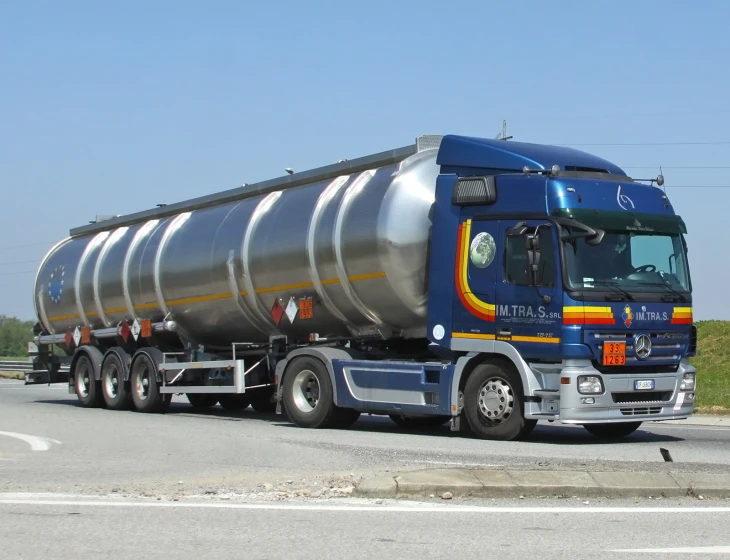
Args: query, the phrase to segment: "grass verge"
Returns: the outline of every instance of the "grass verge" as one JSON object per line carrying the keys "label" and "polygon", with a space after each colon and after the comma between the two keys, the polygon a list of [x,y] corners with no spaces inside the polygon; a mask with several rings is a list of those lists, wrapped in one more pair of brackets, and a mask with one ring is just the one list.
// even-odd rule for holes
{"label": "grass verge", "polygon": [[730,414],[730,321],[701,321],[696,323],[698,331],[698,345],[697,354],[691,361],[698,371],[696,405],[698,412],[714,414]]}
{"label": "grass verge", "polygon": [[24,380],[25,376],[23,372],[1,371],[0,372],[0,378],[5,379],[13,379]]}

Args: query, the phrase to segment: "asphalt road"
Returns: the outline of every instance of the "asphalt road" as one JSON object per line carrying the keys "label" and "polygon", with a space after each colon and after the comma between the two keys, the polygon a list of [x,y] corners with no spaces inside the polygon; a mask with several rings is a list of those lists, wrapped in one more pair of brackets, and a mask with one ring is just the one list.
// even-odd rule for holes
{"label": "asphalt road", "polygon": [[[389,555],[402,560],[458,554],[459,558],[563,558],[730,557],[730,500],[668,499],[621,501],[609,500],[442,500],[438,497],[424,502],[356,499],[349,495],[355,482],[364,475],[400,470],[450,466],[508,466],[513,469],[604,468],[619,470],[679,470],[723,472],[730,471],[730,428],[651,424],[624,442],[601,443],[579,427],[539,426],[530,442],[489,442],[457,436],[445,428],[433,434],[407,433],[386,419],[363,418],[350,430],[311,431],[295,428],[279,416],[252,413],[194,412],[185,398],[176,397],[168,415],[81,409],[63,385],[25,387],[22,382],[0,381],[0,558],[163,558],[360,559]],[[658,447],[669,448],[675,462],[664,463]]]}
{"label": "asphalt road", "polygon": [[[698,426],[649,424],[622,442],[601,442],[580,428],[540,424],[528,442],[491,442],[458,436],[445,427],[434,434],[410,433],[399,428],[387,418],[363,418],[350,430],[307,430],[294,427],[281,416],[256,414],[250,409],[234,415],[217,408],[207,412],[194,412],[184,397],[175,397],[169,413],[160,416],[79,407],[64,385],[26,387],[20,382],[0,380],[0,483],[5,492],[46,492],[99,495],[150,496],[177,496],[275,493],[279,491],[331,492],[332,488],[346,491],[360,476],[398,470],[456,466],[507,466],[513,469],[596,469],[660,471],[664,469],[730,473],[730,429]],[[665,463],[658,448],[668,448],[675,462]]]}
{"label": "asphalt road", "polygon": [[70,500],[60,503],[39,500],[14,503],[0,500],[0,537],[3,558],[65,559],[70,558],[143,558],[150,559],[193,558],[197,560],[230,558],[330,560],[386,558],[411,559],[438,558],[483,559],[488,558],[595,559],[713,557],[730,557],[730,507],[716,508],[702,507],[692,510],[667,504],[653,511],[631,504],[624,508],[583,506],[572,507],[561,504],[513,506],[508,510],[476,504],[469,507],[426,504],[348,503],[314,505],[191,503],[178,504],[122,501],[111,503]]}

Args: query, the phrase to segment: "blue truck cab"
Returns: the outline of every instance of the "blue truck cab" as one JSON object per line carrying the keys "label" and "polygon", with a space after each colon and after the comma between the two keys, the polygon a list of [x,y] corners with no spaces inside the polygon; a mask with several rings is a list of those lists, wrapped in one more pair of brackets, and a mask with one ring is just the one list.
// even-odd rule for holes
{"label": "blue truck cab", "polygon": [[598,436],[623,436],[635,430],[643,421],[687,418],[693,411],[696,372],[687,360],[696,352],[696,331],[692,324],[691,289],[684,225],[661,188],[632,181],[621,168],[603,159],[571,149],[520,143],[448,136],[443,139],[437,161],[441,167],[434,208],[430,282],[429,337],[432,343],[449,350],[455,363],[453,413],[465,416],[470,427],[486,436],[510,439],[527,434],[539,418],[582,425]]}

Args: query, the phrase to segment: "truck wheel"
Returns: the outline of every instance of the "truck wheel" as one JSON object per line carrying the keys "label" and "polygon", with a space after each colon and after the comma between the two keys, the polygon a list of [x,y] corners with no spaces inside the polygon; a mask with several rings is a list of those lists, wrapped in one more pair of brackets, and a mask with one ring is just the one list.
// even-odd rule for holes
{"label": "truck wheel", "polygon": [[524,397],[521,379],[514,370],[486,362],[476,367],[467,380],[464,390],[464,414],[474,434],[483,439],[501,440],[508,441],[518,439],[531,432],[537,421],[524,419]]}
{"label": "truck wheel", "polygon": [[342,408],[338,407],[337,409],[336,418],[334,422],[334,426],[341,428],[346,428],[350,426],[356,422],[362,414],[360,412],[353,409],[346,408]]}
{"label": "truck wheel", "polygon": [[451,420],[451,416],[436,416],[410,417],[401,415],[391,414],[389,416],[392,421],[401,427],[413,429],[432,429],[440,427]]}
{"label": "truck wheel", "polygon": [[199,408],[201,409],[214,407],[218,403],[219,395],[211,394],[187,393],[186,396],[190,404],[195,408]]}
{"label": "truck wheel", "polygon": [[276,411],[276,402],[272,402],[273,390],[266,388],[262,389],[256,389],[251,391],[250,396],[250,402],[252,407],[256,412],[264,414],[265,413],[272,413]]}
{"label": "truck wheel", "polygon": [[171,394],[161,394],[159,390],[161,386],[157,380],[157,373],[158,369],[157,364],[147,352],[139,352],[135,357],[132,362],[130,374],[130,385],[133,405],[138,412],[149,413],[157,413],[164,412],[170,403],[172,396]]}
{"label": "truck wheel", "polygon": [[75,363],[73,372],[74,378],[74,386],[77,397],[83,407],[90,408],[96,408],[102,406],[103,402],[103,398],[101,392],[100,382],[95,380],[94,369],[91,361],[86,354],[82,354]]}
{"label": "truck wheel", "polygon": [[250,403],[249,395],[245,394],[225,394],[220,396],[218,401],[222,408],[228,411],[241,411],[247,408]]}
{"label": "truck wheel", "polygon": [[322,362],[309,356],[303,356],[292,361],[286,371],[283,384],[283,403],[287,414],[291,421],[298,426],[306,428],[327,428],[333,426],[337,421],[338,409],[334,403],[332,383],[328,372]]}
{"label": "truck wheel", "polygon": [[131,395],[128,386],[124,380],[125,374],[125,367],[118,355],[114,352],[109,352],[102,363],[101,378],[101,388],[104,401],[109,409],[114,410],[124,410],[128,409],[131,401]]}
{"label": "truck wheel", "polygon": [[638,429],[643,422],[626,422],[624,423],[589,424],[583,426],[587,431],[598,438],[607,439],[612,439],[626,437]]}

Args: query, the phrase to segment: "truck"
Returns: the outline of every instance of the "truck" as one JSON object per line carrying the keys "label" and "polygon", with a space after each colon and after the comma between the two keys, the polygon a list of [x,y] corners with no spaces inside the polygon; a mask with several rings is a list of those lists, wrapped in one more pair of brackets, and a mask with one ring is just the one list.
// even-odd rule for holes
{"label": "truck", "polygon": [[299,428],[349,428],[362,414],[387,416],[403,427],[433,429],[445,426],[488,440],[526,439],[539,420],[582,426],[599,439],[627,437],[644,422],[687,418],[693,413],[697,371],[689,362],[697,350],[685,224],[662,189],[663,177],[635,180],[610,161],[573,148],[457,135],[422,135],[411,145],[302,172],[287,171],[282,177],[76,227],[48,252],[39,267],[32,294],[38,319],[29,351],[35,364],[27,383],[65,382],[82,406],[153,413],[165,412],[173,395],[185,395],[192,407],[282,413]]}

